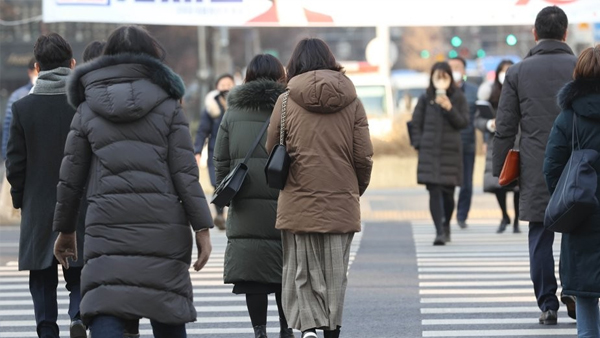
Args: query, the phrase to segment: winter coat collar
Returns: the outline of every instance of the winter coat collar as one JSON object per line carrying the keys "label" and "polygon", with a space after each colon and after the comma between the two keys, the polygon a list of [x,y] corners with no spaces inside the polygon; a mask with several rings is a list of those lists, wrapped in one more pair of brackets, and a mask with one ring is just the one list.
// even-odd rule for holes
{"label": "winter coat collar", "polygon": [[546,40],[540,40],[536,46],[530,50],[526,57],[529,57],[534,55],[549,54],[567,54],[574,55],[574,54],[570,47],[565,43],[558,40],[554,40],[548,39]]}
{"label": "winter coat collar", "polygon": [[145,54],[121,54],[117,55],[103,56],[77,67],[72,73],[67,82],[67,94],[69,102],[72,106],[77,107],[86,100],[85,93],[85,87],[81,80],[85,75],[102,68],[116,65],[127,64],[138,64],[143,66],[147,71],[143,76],[147,77],[152,82],[162,88],[171,97],[178,100],[182,98],[185,92],[185,87],[181,78],[167,66],[157,59]]}
{"label": "winter coat collar", "polygon": [[256,111],[272,110],[278,98],[286,89],[285,85],[271,80],[263,79],[249,82],[234,88],[229,94],[228,99],[228,104],[229,108],[240,109],[244,109]]}
{"label": "winter coat collar", "polygon": [[600,119],[600,79],[578,79],[569,83],[562,88],[558,95],[558,103],[562,110],[573,109],[580,115]]}

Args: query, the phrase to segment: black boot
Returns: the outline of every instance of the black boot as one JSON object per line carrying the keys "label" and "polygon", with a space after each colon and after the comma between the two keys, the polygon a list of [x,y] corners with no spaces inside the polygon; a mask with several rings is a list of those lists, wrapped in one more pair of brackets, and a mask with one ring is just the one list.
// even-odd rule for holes
{"label": "black boot", "polygon": [[255,338],[267,338],[267,334],[266,330],[267,326],[265,325],[257,325],[259,326],[254,326]]}
{"label": "black boot", "polygon": [[510,218],[503,218],[497,230],[497,233],[503,233],[506,229],[506,228],[510,222]]}
{"label": "black boot", "polygon": [[340,328],[339,326],[334,330],[330,331],[326,330],[322,331],[324,332],[324,338],[339,338],[340,334]]}
{"label": "black boot", "polygon": [[287,321],[284,318],[280,317],[279,316],[280,328],[280,338],[295,338],[294,334],[292,329],[288,327]]}
{"label": "black boot", "polygon": [[519,220],[517,219],[515,219],[513,225],[513,233],[521,233],[521,230],[519,228]]}
{"label": "black boot", "polygon": [[436,229],[436,236],[433,243],[434,246],[441,245],[445,245],[446,239],[446,237],[444,233],[443,227],[441,224],[437,224],[435,225]]}
{"label": "black boot", "polygon": [[450,225],[445,223],[443,226],[443,230],[445,238],[445,242],[451,242],[451,234]]}

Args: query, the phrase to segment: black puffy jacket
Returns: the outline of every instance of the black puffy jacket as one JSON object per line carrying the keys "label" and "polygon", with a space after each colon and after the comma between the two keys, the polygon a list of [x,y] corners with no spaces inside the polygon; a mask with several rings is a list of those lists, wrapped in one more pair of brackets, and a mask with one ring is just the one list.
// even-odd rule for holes
{"label": "black puffy jacket", "polygon": [[104,56],[75,70],[70,79],[68,90],[69,102],[78,108],[66,144],[58,188],[58,199],[54,221],[54,231],[74,232],[78,200],[89,176],[87,195],[89,206],[86,219],[84,258],[85,262],[81,278],[81,316],[87,323],[95,315],[104,314],[130,319],[144,317],[168,324],[179,324],[194,321],[196,317],[189,271],[192,248],[192,234],[190,223],[195,230],[212,226],[208,205],[198,180],[198,172],[187,122],[178,101],[183,95],[184,87],[180,78],[158,60],[148,56],[123,54],[115,56]]}
{"label": "black puffy jacket", "polygon": [[463,177],[462,142],[460,130],[467,127],[469,123],[469,114],[467,101],[460,90],[455,90],[449,97],[453,107],[449,112],[434,102],[434,99],[425,94],[420,97],[412,116],[415,146],[418,150],[418,158],[417,181],[421,184],[433,184],[453,186],[462,186]]}

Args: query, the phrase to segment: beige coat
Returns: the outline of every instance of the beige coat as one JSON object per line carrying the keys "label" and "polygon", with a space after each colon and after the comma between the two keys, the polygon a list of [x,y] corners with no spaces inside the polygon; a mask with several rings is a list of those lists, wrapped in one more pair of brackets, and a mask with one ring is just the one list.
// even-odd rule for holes
{"label": "beige coat", "polygon": [[[286,137],[286,147],[292,161],[286,186],[279,196],[276,228],[297,233],[346,233],[357,232],[361,230],[360,211],[360,198],[369,184],[372,167],[373,150],[365,110],[357,95],[353,84],[346,76],[339,72],[328,70],[318,70],[299,75],[291,79],[288,85],[290,93],[287,106]],[[275,105],[268,131],[267,148],[269,151],[279,142],[282,101],[281,95]]]}

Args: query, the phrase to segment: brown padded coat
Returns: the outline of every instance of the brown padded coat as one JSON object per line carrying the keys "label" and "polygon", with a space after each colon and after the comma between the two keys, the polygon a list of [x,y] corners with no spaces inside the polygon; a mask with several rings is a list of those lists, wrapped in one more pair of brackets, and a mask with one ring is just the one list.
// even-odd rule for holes
{"label": "brown padded coat", "polygon": [[[329,70],[316,70],[293,77],[288,83],[289,97],[287,105],[286,132],[285,138],[286,148],[292,160],[286,185],[279,195],[276,228],[296,233],[349,233],[361,231],[360,210],[360,197],[368,186],[371,174],[373,150],[365,110],[356,93],[354,85],[343,73]],[[276,103],[268,130],[267,149],[272,149],[279,141],[283,94]]]}

